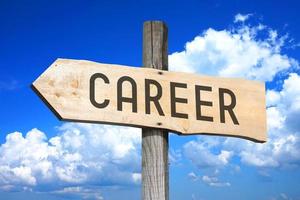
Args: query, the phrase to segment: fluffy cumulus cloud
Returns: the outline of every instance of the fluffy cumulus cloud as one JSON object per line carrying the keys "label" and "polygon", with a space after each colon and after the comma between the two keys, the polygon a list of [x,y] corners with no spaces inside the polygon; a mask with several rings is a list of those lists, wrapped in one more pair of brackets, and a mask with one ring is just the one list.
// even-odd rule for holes
{"label": "fluffy cumulus cloud", "polygon": [[[250,26],[244,25],[228,30],[217,30],[210,28],[202,33],[201,35],[197,36],[191,41],[186,43],[185,48],[183,51],[173,53],[169,56],[170,70],[177,71],[182,71],[193,72],[211,75],[216,75],[226,77],[241,77],[249,79],[268,81],[272,81],[275,75],[279,73],[283,73],[298,65],[297,61],[281,53],[282,48],[286,39],[286,36],[279,37],[276,31],[260,24],[256,26]],[[259,38],[260,35],[266,35],[263,40]]]}
{"label": "fluffy cumulus cloud", "polygon": [[194,141],[194,140],[189,142],[185,144],[183,148],[185,157],[192,161],[197,167],[202,168],[217,167],[221,167],[226,166],[229,162],[233,154],[232,151],[223,150],[217,151],[216,150],[216,149],[219,145],[218,140],[212,140],[216,138],[210,139],[204,139],[198,136],[198,140]]}
{"label": "fluffy cumulus cloud", "polygon": [[228,182],[224,182],[220,181],[218,177],[217,176],[219,172],[219,170],[215,170],[214,174],[211,176],[207,175],[203,175],[202,177],[197,175],[193,172],[191,172],[188,174],[188,178],[193,181],[201,181],[206,185],[213,187],[227,187],[232,185]]}
{"label": "fluffy cumulus cloud", "polygon": [[232,185],[228,182],[220,182],[218,178],[216,177],[212,177],[205,175],[202,177],[202,181],[208,185],[210,186],[217,187],[223,187],[230,186]]}
{"label": "fluffy cumulus cloud", "polygon": [[244,22],[253,14],[245,14],[237,13],[239,14],[235,15],[234,19],[234,23],[243,22]]}
{"label": "fluffy cumulus cloud", "polygon": [[[261,168],[271,168],[276,167],[287,168],[299,166],[300,162],[300,125],[299,121],[300,115],[300,86],[299,66],[298,61],[283,53],[286,46],[290,44],[287,35],[280,36],[276,30],[274,30],[263,24],[251,25],[249,21],[252,15],[245,15],[239,14],[235,16],[235,24],[229,29],[221,30],[217,30],[210,28],[204,31],[201,35],[197,36],[191,41],[187,42],[183,51],[175,52],[169,56],[170,69],[174,71],[184,71],[218,76],[231,77],[239,77],[254,80],[259,80],[275,86],[280,89],[269,89],[266,91],[267,103],[268,142],[264,144],[258,144],[248,141],[232,138],[218,138],[214,137],[215,143],[212,143],[210,137],[202,136],[195,140],[189,142],[184,145],[184,154],[192,163],[200,168],[217,168],[228,166],[232,157],[236,156],[244,164]],[[207,182],[217,180],[209,177],[202,178]]]}
{"label": "fluffy cumulus cloud", "polygon": [[58,195],[67,196],[79,196],[83,199],[104,200],[102,199],[104,199],[100,190],[98,189],[86,187],[82,187],[77,186],[73,187],[64,187],[64,188],[60,190],[52,191],[51,193]]}
{"label": "fluffy cumulus cloud", "polygon": [[[5,143],[0,146],[0,188],[3,190],[22,190],[26,189],[35,190],[42,192],[46,189],[53,192],[66,194],[72,191],[84,197],[88,197],[90,189],[84,187],[87,185],[91,186],[112,185],[132,185],[140,183],[141,178],[140,171],[140,130],[135,128],[130,128],[114,126],[97,125],[74,123],[67,123],[59,127],[59,133],[57,136],[47,139],[46,135],[37,129],[33,129],[23,136],[20,132],[15,132],[7,135]],[[90,196],[93,199],[101,199],[101,193],[97,192]]]}
{"label": "fluffy cumulus cloud", "polygon": [[188,173],[188,178],[192,180],[192,181],[196,181],[200,178],[193,172],[189,172],[191,173]]}

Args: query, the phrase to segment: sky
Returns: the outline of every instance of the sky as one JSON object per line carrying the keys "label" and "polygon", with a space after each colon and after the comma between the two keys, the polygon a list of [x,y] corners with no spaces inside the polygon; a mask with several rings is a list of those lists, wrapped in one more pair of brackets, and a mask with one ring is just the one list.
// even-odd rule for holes
{"label": "sky", "polygon": [[30,84],[58,58],[84,59],[103,63],[142,66],[142,34],[143,22],[150,20],[162,20],[167,24],[169,31],[168,51],[169,57],[169,70],[263,81],[266,85],[268,141],[262,144],[236,138],[197,135],[185,137],[170,133],[169,151],[170,169],[170,199],[175,200],[250,199],[275,200],[300,199],[300,86],[300,20],[299,16],[300,2],[291,0],[281,1],[238,0],[182,1],[123,1],[119,0],[103,1],[30,1],[0,0],[0,190],[0,200],[37,199],[57,200],[68,199],[103,199],[108,200],[127,199],[140,200],[141,188],[141,130],[136,128],[102,125],[60,122],[55,116],[30,88]]}

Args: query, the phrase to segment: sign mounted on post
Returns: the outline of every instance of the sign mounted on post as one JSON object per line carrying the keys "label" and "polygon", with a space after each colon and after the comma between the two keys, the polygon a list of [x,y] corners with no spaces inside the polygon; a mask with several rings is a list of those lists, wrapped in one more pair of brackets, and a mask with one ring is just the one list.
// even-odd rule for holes
{"label": "sign mounted on post", "polygon": [[233,78],[222,78],[190,74],[186,73],[165,71],[147,68],[139,68],[116,65],[104,64],[89,61],[65,59],[57,59],[32,85],[34,89],[50,107],[60,119],[68,121],[90,122],[116,124],[140,127],[150,127],[166,129],[186,135],[191,134],[208,134],[240,137],[259,142],[266,142],[266,136],[265,88],[263,83]]}

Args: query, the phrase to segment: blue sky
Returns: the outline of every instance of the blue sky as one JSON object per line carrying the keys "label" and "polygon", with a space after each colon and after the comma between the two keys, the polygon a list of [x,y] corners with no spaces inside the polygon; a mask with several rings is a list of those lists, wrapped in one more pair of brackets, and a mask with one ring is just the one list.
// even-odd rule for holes
{"label": "blue sky", "polygon": [[300,199],[300,170],[300,126],[298,120],[300,116],[300,72],[299,68],[300,54],[300,20],[298,15],[300,4],[296,1],[238,1],[95,1],[2,1],[0,3],[0,109],[2,114],[0,119],[0,199],[113,199],[140,199],[140,175],[141,169],[140,130],[126,127],[68,123],[60,122],[28,86],[57,58],[83,59],[100,62],[137,66],[142,66],[142,25],[145,20],[162,20],[167,23],[169,30],[169,69],[175,71],[182,71],[228,77],[239,77],[267,82],[267,104],[269,141],[264,144],[257,144],[239,139],[220,137],[198,136],[181,137],[170,133],[170,200],[189,199],[196,200],[221,199]]}

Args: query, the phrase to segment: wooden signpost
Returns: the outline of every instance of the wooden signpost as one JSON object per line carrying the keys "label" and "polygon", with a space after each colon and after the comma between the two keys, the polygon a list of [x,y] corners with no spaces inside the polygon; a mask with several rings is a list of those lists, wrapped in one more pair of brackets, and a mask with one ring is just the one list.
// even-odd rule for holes
{"label": "wooden signpost", "polygon": [[60,119],[72,121],[107,123],[126,125],[130,126],[160,128],[184,134],[197,134],[201,133],[242,137],[261,142],[266,140],[264,85],[258,82],[238,79],[213,77],[143,68],[139,68],[98,63],[80,60],[58,59],[32,84],[35,89],[52,108]]}
{"label": "wooden signpost", "polygon": [[231,136],[243,138],[258,142],[265,142],[267,138],[266,130],[265,88],[263,83],[233,78],[224,78],[168,71],[167,36],[167,28],[162,22],[154,21],[144,23],[143,44],[143,68],[138,68],[118,65],[104,64],[82,60],[58,59],[32,84],[33,88],[60,120],[83,122],[113,124],[125,125],[143,128],[142,139],[142,168],[143,200],[158,199],[168,199],[168,131],[174,132],[185,135],[196,134],[205,134]]}

